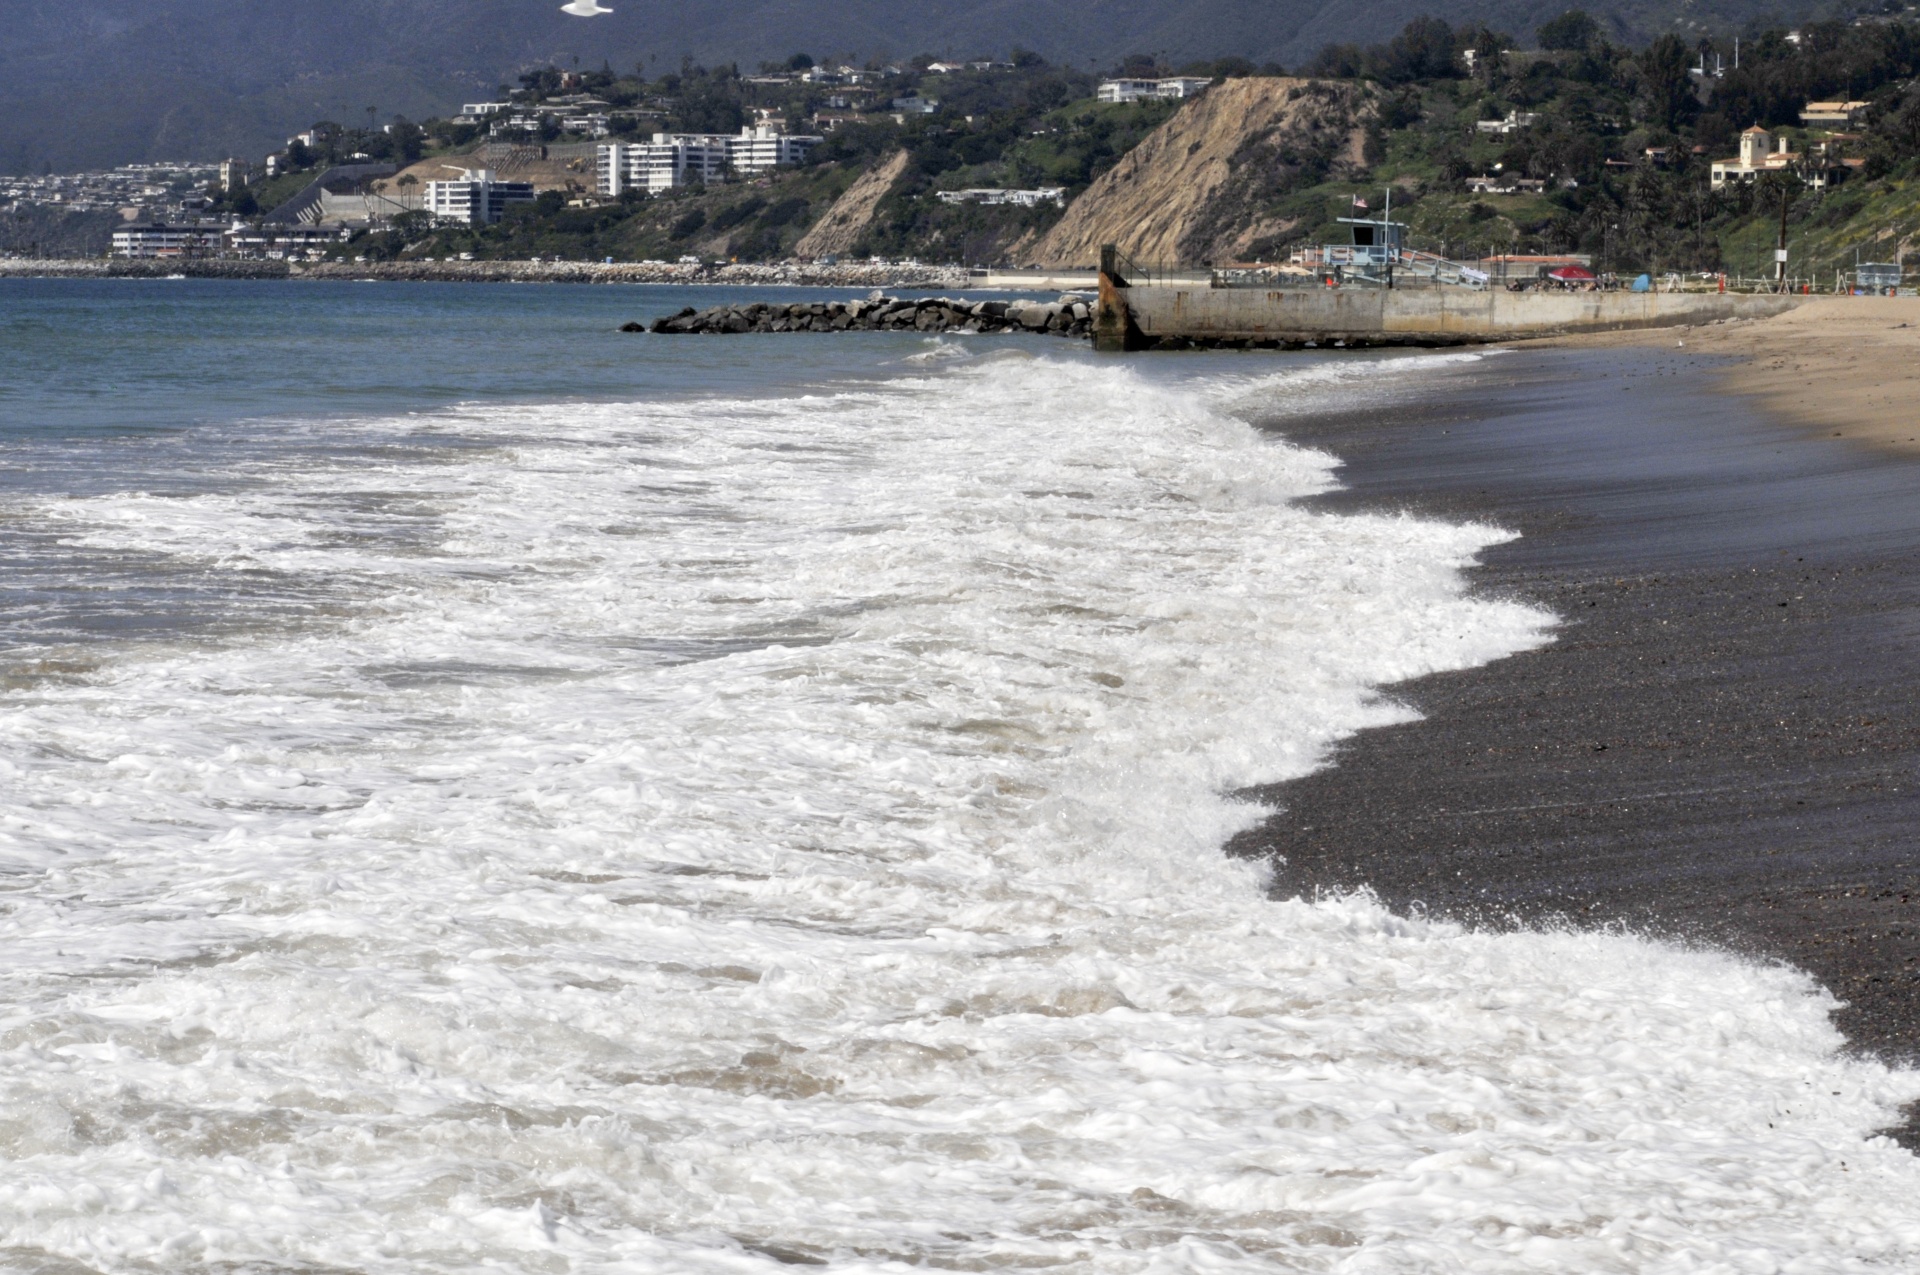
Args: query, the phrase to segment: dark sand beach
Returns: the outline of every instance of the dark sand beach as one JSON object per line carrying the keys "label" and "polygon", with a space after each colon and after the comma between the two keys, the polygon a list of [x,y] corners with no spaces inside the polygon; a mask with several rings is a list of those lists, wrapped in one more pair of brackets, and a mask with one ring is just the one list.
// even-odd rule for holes
{"label": "dark sand beach", "polygon": [[[1276,894],[1370,887],[1389,905],[1493,926],[1564,919],[1719,945],[1807,969],[1845,1004],[1835,1021],[1856,1046],[1895,1060],[1920,1060],[1920,460],[1810,428],[1725,391],[1726,361],[1673,345],[1663,349],[1533,349],[1494,355],[1402,407],[1276,425],[1291,439],[1328,448],[1347,460],[1344,491],[1322,499],[1330,508],[1398,509],[1496,522],[1523,535],[1486,553],[1474,587],[1539,603],[1564,620],[1552,645],[1477,669],[1390,688],[1425,720],[1361,734],[1318,774],[1256,794],[1283,810],[1233,844],[1234,853],[1277,858]],[[1898,1135],[1920,1150],[1920,1117]]]}

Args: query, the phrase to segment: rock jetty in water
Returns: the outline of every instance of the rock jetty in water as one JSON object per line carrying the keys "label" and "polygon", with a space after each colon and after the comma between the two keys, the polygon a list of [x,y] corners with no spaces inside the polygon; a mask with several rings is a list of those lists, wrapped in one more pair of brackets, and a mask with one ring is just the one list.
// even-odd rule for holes
{"label": "rock jetty in water", "polygon": [[1064,296],[1055,301],[973,301],[945,298],[901,298],[877,294],[864,300],[783,304],[758,302],[697,310],[690,307],[654,322],[648,330],[638,323],[625,324],[623,331],[649,331],[659,334],[725,334],[866,331],[899,331],[977,333],[1019,332],[1084,338],[1092,334],[1092,306],[1083,298]]}

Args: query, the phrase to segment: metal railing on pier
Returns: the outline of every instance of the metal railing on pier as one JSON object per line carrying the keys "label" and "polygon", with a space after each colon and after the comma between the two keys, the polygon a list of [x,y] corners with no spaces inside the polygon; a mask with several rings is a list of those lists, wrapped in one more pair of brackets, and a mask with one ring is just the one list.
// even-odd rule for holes
{"label": "metal railing on pier", "polygon": [[[1123,286],[1277,290],[1337,287],[1367,290],[1440,287],[1508,291],[1643,291],[1663,293],[1844,294],[1856,288],[1839,273],[1831,281],[1799,274],[1790,275],[1784,284],[1771,276],[1647,270],[1604,271],[1589,278],[1553,279],[1553,267],[1568,264],[1585,265],[1589,258],[1573,255],[1538,258],[1461,261],[1416,249],[1334,245],[1301,249],[1284,262],[1220,263],[1171,262],[1139,258],[1115,246],[1102,251],[1102,270]],[[1901,295],[1912,294],[1911,285],[1897,288]],[[1644,274],[1646,282],[1637,289],[1635,285]]]}
{"label": "metal railing on pier", "polygon": [[1115,246],[1102,249],[1102,270],[1124,286],[1135,287],[1192,286],[1199,287],[1212,286],[1212,272],[1209,266],[1142,260]]}

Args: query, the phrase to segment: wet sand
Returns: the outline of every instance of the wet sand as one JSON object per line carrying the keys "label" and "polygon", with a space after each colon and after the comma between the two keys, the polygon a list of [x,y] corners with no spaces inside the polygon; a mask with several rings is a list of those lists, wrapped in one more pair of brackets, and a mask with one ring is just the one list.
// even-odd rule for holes
{"label": "wet sand", "polygon": [[[1920,1059],[1920,455],[1890,454],[1762,415],[1753,402],[1718,389],[1729,362],[1669,347],[1499,353],[1403,407],[1275,425],[1289,437],[1342,455],[1347,489],[1319,502],[1334,508],[1394,508],[1492,521],[1524,534],[1485,554],[1474,587],[1539,603],[1565,620],[1551,646],[1480,668],[1390,688],[1425,720],[1359,735],[1320,773],[1256,794],[1283,811],[1233,844],[1233,853],[1276,858],[1277,895],[1371,887],[1390,905],[1496,926],[1564,918],[1720,945],[1805,968],[1845,1003],[1835,1022],[1857,1046],[1898,1061]],[[1920,1150],[1920,1119],[1900,1134]]]}
{"label": "wet sand", "polygon": [[1760,321],[1739,320],[1692,329],[1585,335],[1544,343],[1567,348],[1621,347],[1680,348],[1729,360],[1718,379],[1722,390],[1754,399],[1775,416],[1837,436],[1894,450],[1920,453],[1920,297],[1817,297],[1778,317]]}

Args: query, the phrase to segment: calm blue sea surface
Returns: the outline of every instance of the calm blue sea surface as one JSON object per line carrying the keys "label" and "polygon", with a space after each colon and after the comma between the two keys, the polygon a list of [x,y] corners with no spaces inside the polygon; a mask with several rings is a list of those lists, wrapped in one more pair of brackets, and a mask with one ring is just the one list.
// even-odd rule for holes
{"label": "calm blue sea surface", "polygon": [[916,341],[913,336],[854,343],[789,339],[785,347],[716,339],[664,343],[617,331],[622,323],[753,297],[791,302],[851,298],[861,291],[557,285],[151,280],[0,280],[0,440],[176,429],[253,417],[330,416],[432,409],[460,402],[603,400],[795,386],[867,370]]}

